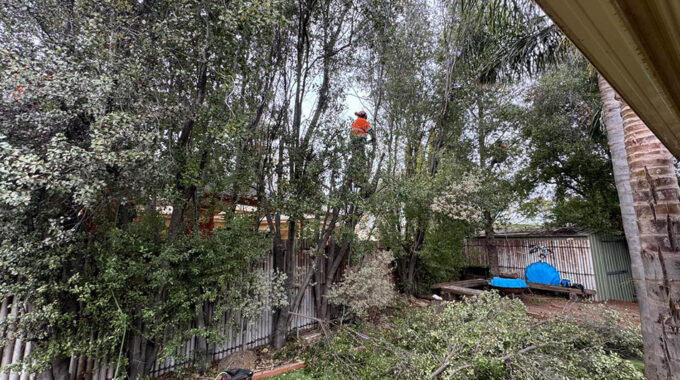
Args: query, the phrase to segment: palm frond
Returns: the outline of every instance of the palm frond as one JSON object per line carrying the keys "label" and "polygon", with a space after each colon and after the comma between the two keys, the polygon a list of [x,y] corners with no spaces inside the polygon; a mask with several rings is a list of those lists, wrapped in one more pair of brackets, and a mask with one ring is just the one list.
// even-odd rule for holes
{"label": "palm frond", "polygon": [[547,23],[543,20],[536,20],[537,27],[532,28],[511,38],[505,46],[501,46],[480,72],[480,81],[485,82],[494,82],[499,80],[512,79],[527,76],[532,76],[544,71],[551,66],[561,62],[568,57],[569,52],[573,50],[571,43],[553,23]]}

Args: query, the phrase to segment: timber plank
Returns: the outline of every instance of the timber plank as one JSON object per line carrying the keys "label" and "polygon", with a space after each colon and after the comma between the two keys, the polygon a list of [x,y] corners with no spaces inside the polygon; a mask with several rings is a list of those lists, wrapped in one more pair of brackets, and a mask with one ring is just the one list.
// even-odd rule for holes
{"label": "timber plank", "polygon": [[453,285],[445,285],[438,288],[442,294],[454,295],[475,296],[479,295],[484,291],[465,287]]}
{"label": "timber plank", "polygon": [[264,379],[268,378],[296,370],[303,368],[306,364],[303,362],[298,362],[279,367],[271,370],[260,372],[255,373],[252,378],[253,380]]}
{"label": "timber plank", "polygon": [[[527,282],[528,287],[531,289],[557,292],[575,294],[582,294],[581,290],[573,288],[570,288],[537,283]],[[585,292],[586,295],[591,296],[595,295],[596,293],[594,290],[586,289]]]}
{"label": "timber plank", "polygon": [[448,286],[456,286],[460,287],[471,288],[483,286],[488,284],[488,279],[469,279],[471,280],[466,280],[450,282],[439,283],[432,285],[432,289],[439,289]]}

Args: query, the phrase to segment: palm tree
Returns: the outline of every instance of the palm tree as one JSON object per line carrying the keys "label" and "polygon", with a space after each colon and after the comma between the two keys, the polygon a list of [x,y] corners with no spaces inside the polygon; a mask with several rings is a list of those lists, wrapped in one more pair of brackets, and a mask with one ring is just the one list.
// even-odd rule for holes
{"label": "palm tree", "polygon": [[[623,226],[631,258],[631,265],[638,298],[646,294],[644,279],[644,268],[641,261],[639,234],[635,212],[633,206],[633,201],[629,169],[625,148],[623,122],[620,102],[616,99],[617,94],[602,75],[598,74],[598,82],[601,99],[603,104],[602,111],[610,152],[623,222]],[[641,302],[641,309],[645,303]]]}
{"label": "palm tree", "polygon": [[644,321],[642,324],[645,353],[645,374],[650,379],[680,379],[680,282],[680,238],[680,191],[671,153],[666,148],[627,104],[622,102],[623,133],[629,168],[633,203],[639,229],[639,240],[641,247],[641,260],[644,267],[647,306],[648,310],[640,310]]}
{"label": "palm tree", "polygon": [[[626,155],[624,136],[623,120],[621,114],[621,106],[613,89],[602,75],[598,74],[598,84],[603,106],[602,112],[609,145],[615,183],[619,199],[624,231],[631,259],[631,268],[642,321],[650,320],[646,296],[645,273],[640,250],[640,243],[637,219],[633,205],[633,200],[628,161]],[[646,328],[643,332],[643,343],[645,352],[650,352],[654,350],[653,343],[654,337]]]}

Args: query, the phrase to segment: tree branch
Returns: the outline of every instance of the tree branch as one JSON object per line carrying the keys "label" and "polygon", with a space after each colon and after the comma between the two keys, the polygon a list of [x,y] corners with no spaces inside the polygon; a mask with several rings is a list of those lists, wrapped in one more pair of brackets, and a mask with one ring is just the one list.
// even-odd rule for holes
{"label": "tree branch", "polygon": [[[565,343],[563,342],[547,342],[540,344],[534,344],[524,348],[514,353],[512,353],[499,357],[495,358],[495,360],[506,362],[512,359],[517,356],[551,345],[555,345]],[[443,363],[436,370],[430,374],[429,379],[433,379],[439,376],[448,368],[450,359],[453,354],[451,351],[445,358]],[[469,368],[473,366],[472,364],[467,364],[456,368],[451,374],[452,375]]]}

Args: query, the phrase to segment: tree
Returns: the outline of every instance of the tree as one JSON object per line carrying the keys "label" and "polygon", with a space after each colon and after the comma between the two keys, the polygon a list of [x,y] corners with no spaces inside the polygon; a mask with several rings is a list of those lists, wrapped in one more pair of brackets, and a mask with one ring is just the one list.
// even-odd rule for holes
{"label": "tree", "polygon": [[[338,196],[338,185],[348,183],[342,171],[332,170],[328,173],[326,166],[337,170],[336,161],[338,157],[335,131],[323,130],[324,124],[331,124],[338,119],[330,115],[339,100],[333,96],[339,85],[338,75],[353,40],[354,16],[358,8],[351,3],[330,1],[301,1],[287,4],[286,13],[295,22],[282,32],[292,44],[284,49],[286,62],[280,67],[278,92],[280,96],[274,110],[272,133],[268,138],[276,141],[275,145],[267,142],[263,160],[269,164],[261,168],[257,190],[258,199],[273,238],[274,267],[287,275],[286,287],[289,303],[275,313],[275,330],[272,345],[278,348],[284,345],[291,313],[298,307],[315,273],[320,274],[321,256],[336,227],[341,224],[352,229],[358,218],[356,205],[346,203],[323,209],[326,201]],[[315,232],[315,267],[308,270],[296,290],[293,285],[297,254],[300,249],[299,238],[302,226],[309,214],[315,215],[320,223],[323,219],[323,226]],[[343,239],[339,254],[328,259],[329,265],[327,275],[333,276],[350,248],[348,239]],[[315,103],[311,115],[306,121],[303,115],[303,104],[309,100],[310,91]],[[317,302],[325,304],[324,294],[317,294]],[[282,236],[282,223],[287,225],[287,236]],[[343,220],[339,220],[340,212],[345,205]],[[327,178],[330,183],[330,191],[325,192]],[[289,220],[282,222],[283,214]],[[318,92],[312,92],[318,86]]]}
{"label": "tree", "polygon": [[[591,231],[607,233],[621,233],[621,222],[616,191],[612,175],[611,162],[607,144],[607,137],[601,122],[601,102],[594,77],[589,71],[585,60],[577,58],[567,60],[541,75],[528,90],[528,110],[521,131],[527,142],[526,154],[529,161],[528,167],[523,173],[528,188],[551,193],[551,206],[548,211],[549,223],[558,226],[573,226],[585,228]],[[543,200],[542,196],[531,201]]]}
{"label": "tree", "polygon": [[432,208],[435,212],[457,220],[464,220],[485,232],[485,241],[489,255],[489,268],[492,275],[496,276],[500,274],[497,252],[495,248],[495,236],[494,225],[523,192],[518,181],[522,166],[522,157],[521,140],[517,138],[517,132],[522,120],[522,109],[512,102],[515,93],[511,87],[502,85],[485,85],[479,87],[472,93],[473,105],[467,112],[470,121],[460,141],[467,147],[467,154],[461,159],[455,159],[442,166],[441,181],[447,184],[444,191],[435,198]]}
{"label": "tree", "polygon": [[680,275],[680,259],[678,233],[680,206],[680,193],[672,155],[646,126],[626,103],[622,101],[621,112],[623,120],[624,138],[630,173],[633,204],[637,218],[642,262],[644,267],[647,308],[647,317],[642,324],[645,350],[645,374],[649,379],[673,379],[680,376],[680,336],[677,332],[680,325],[680,286],[676,283]]}
{"label": "tree", "polygon": [[385,73],[384,87],[386,130],[382,144],[387,150],[387,178],[382,182],[383,188],[390,196],[383,198],[375,207],[381,237],[386,244],[391,247],[396,257],[396,270],[402,289],[409,293],[414,292],[417,258],[423,245],[430,218],[429,209],[433,190],[431,182],[434,172],[429,163],[440,148],[433,141],[441,128],[437,124],[431,98],[436,90],[431,68],[435,54],[433,33],[420,20],[430,18],[428,5],[420,1],[406,2],[402,11],[403,17],[396,19],[386,37],[398,42],[389,44],[379,58]]}
{"label": "tree", "polygon": [[[647,293],[645,281],[645,271],[641,255],[640,240],[637,221],[633,204],[633,194],[631,186],[630,175],[625,146],[623,122],[621,111],[621,106],[613,89],[602,75],[598,73],[598,84],[603,106],[603,117],[606,128],[614,175],[622,217],[623,228],[628,247],[629,254],[631,258],[631,269],[637,295],[637,300],[642,320],[647,321],[653,319],[649,313]],[[644,352],[654,352],[654,336],[650,336],[650,330],[646,328],[642,329]]]}
{"label": "tree", "polygon": [[[191,332],[198,336],[200,359],[205,364],[208,336],[216,340],[215,316],[226,309],[242,310],[255,276],[245,276],[265,251],[251,225],[226,216],[229,232],[218,231],[209,239],[200,239],[198,228],[206,192],[222,193],[234,171],[231,164],[239,137],[252,118],[231,118],[230,103],[223,100],[246,73],[231,64],[233,59],[264,59],[241,48],[239,40],[266,41],[278,22],[275,5],[265,2],[260,4],[181,1],[170,4],[147,2],[36,2],[29,7],[20,2],[7,2],[0,13],[2,53],[0,84],[4,95],[0,102],[3,170],[0,182],[4,197],[0,200],[2,297],[12,297],[15,308],[24,308],[13,332],[34,343],[35,351],[30,363],[47,379],[67,377],[70,356],[93,358],[118,357],[115,372],[133,379],[147,376],[162,344],[169,351]],[[243,299],[235,300],[225,288],[228,279],[243,284]],[[165,228],[159,208],[174,205],[169,229]],[[238,109],[256,120],[257,105]],[[257,100],[269,99],[265,84]],[[271,49],[262,49],[265,58]]]}
{"label": "tree", "polygon": [[[455,161],[471,170],[474,165],[499,172],[503,159],[494,163],[493,153],[502,153],[503,149],[495,147],[504,129],[511,130],[501,114],[510,110],[509,105],[496,115],[481,104],[490,101],[498,87],[483,88],[473,75],[499,39],[487,29],[478,27],[474,19],[480,15],[471,10],[466,14],[468,5],[476,11],[482,8],[468,3],[450,2],[435,6],[420,2],[404,3],[401,11],[406,16],[397,19],[379,40],[390,39],[398,41],[379,49],[378,61],[385,79],[381,83],[387,128],[381,144],[387,151],[387,175],[380,189],[390,195],[377,200],[376,211],[379,234],[384,244],[395,251],[397,272],[401,287],[409,293],[415,290],[422,251],[429,251],[439,243],[427,239],[437,222],[448,223],[451,219],[435,217],[432,208],[433,201],[446,189],[447,181],[457,181],[464,171],[441,173],[446,161]],[[487,213],[488,224],[494,224],[498,209]],[[420,20],[425,17],[431,18],[434,30],[428,29]],[[466,229],[456,222],[448,225]]]}

